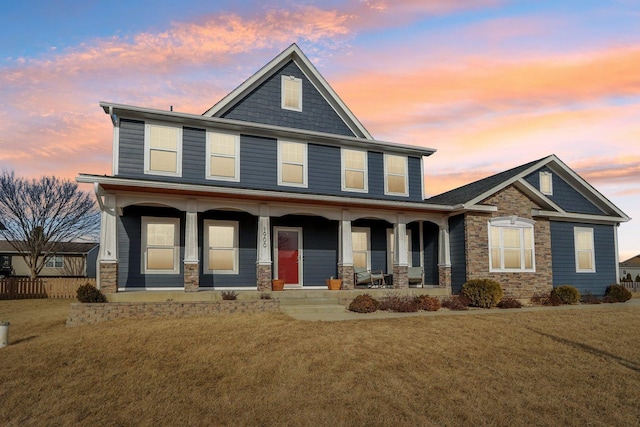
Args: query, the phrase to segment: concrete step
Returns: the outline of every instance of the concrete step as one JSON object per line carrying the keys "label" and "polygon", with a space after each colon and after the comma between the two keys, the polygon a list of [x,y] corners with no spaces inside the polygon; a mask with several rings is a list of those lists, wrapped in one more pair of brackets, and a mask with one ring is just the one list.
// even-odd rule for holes
{"label": "concrete step", "polygon": [[280,309],[283,313],[291,315],[293,314],[316,313],[342,313],[346,311],[346,309],[344,306],[336,304],[332,305],[323,304],[321,305],[280,305]]}

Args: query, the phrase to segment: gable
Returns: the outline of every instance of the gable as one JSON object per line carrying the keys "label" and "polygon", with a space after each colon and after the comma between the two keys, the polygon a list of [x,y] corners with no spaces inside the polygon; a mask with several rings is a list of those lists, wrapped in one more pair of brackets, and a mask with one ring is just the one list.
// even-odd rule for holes
{"label": "gable", "polygon": [[[352,137],[358,137],[350,129],[295,62],[292,59],[244,97],[230,106],[220,117],[224,118],[299,129],[347,136]],[[292,76],[302,81],[302,111],[294,111],[282,108],[281,103],[282,76]]]}

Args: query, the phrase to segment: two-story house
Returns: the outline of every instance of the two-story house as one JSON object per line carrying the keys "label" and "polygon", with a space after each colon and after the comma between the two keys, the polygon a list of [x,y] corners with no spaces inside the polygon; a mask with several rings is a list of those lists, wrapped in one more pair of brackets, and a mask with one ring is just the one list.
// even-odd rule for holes
{"label": "two-story house", "polygon": [[111,176],[80,174],[77,182],[94,184],[102,215],[99,268],[101,289],[107,293],[137,289],[270,289],[273,277],[284,280],[287,288],[320,288],[330,276],[343,278],[343,289],[354,288],[354,268],[384,271],[393,277],[394,288],[408,287],[408,267],[422,266],[426,285],[457,289],[470,277],[497,277],[510,295],[525,296],[564,282],[591,289],[617,281],[616,225],[629,218],[553,155],[427,200],[424,196],[425,162],[436,150],[375,140],[294,43],[202,115],[197,115],[103,102],[99,103],[113,123],[113,170]]}

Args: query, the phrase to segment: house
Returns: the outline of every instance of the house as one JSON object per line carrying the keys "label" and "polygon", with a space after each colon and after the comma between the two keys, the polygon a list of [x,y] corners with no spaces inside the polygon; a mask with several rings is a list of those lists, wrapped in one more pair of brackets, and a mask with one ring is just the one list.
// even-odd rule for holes
{"label": "house", "polygon": [[629,274],[634,282],[636,277],[640,275],[640,254],[624,261],[619,264],[620,276],[622,278],[626,278]]}
{"label": "house", "polygon": [[[38,277],[85,277],[96,278],[96,266],[99,250],[99,243],[73,242],[59,242],[54,245],[54,254],[48,258]],[[13,276],[26,277],[30,276],[30,269],[20,253],[6,240],[0,240],[0,276]]]}
{"label": "house", "polygon": [[550,156],[429,199],[424,199],[424,164],[436,150],[375,140],[296,45],[292,45],[202,115],[100,102],[113,125],[113,166],[111,176],[79,174],[77,182],[93,184],[102,213],[99,265],[101,289],[107,293],[132,290],[270,289],[272,278],[284,279],[286,289],[324,288],[326,278],[342,277],[342,289],[354,288],[354,269],[382,270],[397,288],[407,288],[409,267],[422,267],[425,285],[456,291],[468,277],[494,277],[501,281],[508,295],[525,297],[565,282],[600,293],[600,287],[616,281],[616,226],[629,218],[556,157]]}

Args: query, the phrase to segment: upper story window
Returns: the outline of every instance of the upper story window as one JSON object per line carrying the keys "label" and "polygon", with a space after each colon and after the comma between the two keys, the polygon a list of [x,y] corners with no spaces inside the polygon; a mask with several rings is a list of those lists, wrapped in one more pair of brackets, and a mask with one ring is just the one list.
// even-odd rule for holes
{"label": "upper story window", "polygon": [[595,272],[594,236],[592,228],[576,227],[574,229],[575,254],[576,266],[576,272],[580,273],[587,272]]}
{"label": "upper story window", "polygon": [[45,265],[46,268],[63,268],[64,264],[64,257],[61,255],[54,255],[47,258]]}
{"label": "upper story window", "polygon": [[506,218],[495,218],[489,221],[490,272],[535,272],[534,233],[533,225],[534,221],[514,216]]}
{"label": "upper story window", "polygon": [[181,176],[182,172],[182,128],[178,127],[147,123],[145,126],[144,149],[144,174],[151,174],[171,176]]}
{"label": "upper story window", "polygon": [[298,78],[283,75],[281,78],[281,108],[296,111],[302,111],[302,80]]}
{"label": "upper story window", "polygon": [[307,143],[283,141],[278,140],[278,184],[281,185],[301,187],[307,187]]}
{"label": "upper story window", "polygon": [[548,172],[540,172],[539,174],[540,190],[543,194],[548,195],[553,195],[553,186],[552,173]]}
{"label": "upper story window", "polygon": [[384,176],[385,194],[390,195],[408,196],[408,159],[404,156],[391,155],[385,154],[384,157]]}
{"label": "upper story window", "polygon": [[239,135],[220,132],[211,132],[207,131],[207,147],[206,178],[210,179],[230,181],[239,181],[240,157],[240,146]]}
{"label": "upper story window", "polygon": [[366,151],[347,149],[342,148],[341,152],[342,174],[342,190],[345,191],[368,192],[368,176],[367,153]]}
{"label": "upper story window", "polygon": [[179,236],[180,220],[177,218],[166,218],[142,217],[142,251],[143,255],[142,264],[142,272],[145,274],[163,274],[172,273],[177,274],[179,271],[179,254],[180,250],[179,241]]}
{"label": "upper story window", "polygon": [[238,237],[239,223],[235,221],[204,220],[205,234],[205,245],[207,252],[205,255],[206,270],[217,274],[238,274]]}

